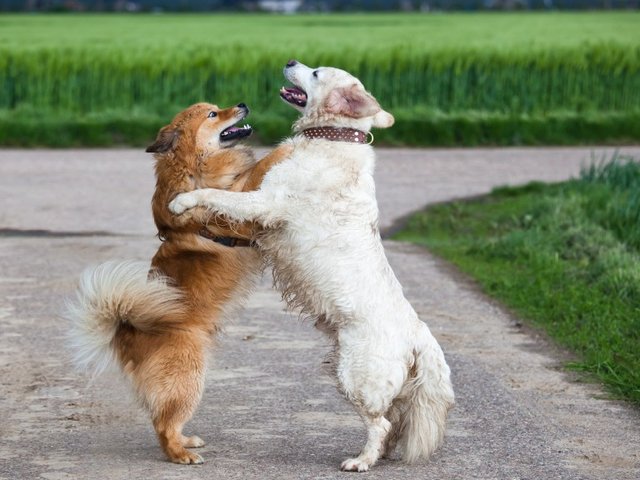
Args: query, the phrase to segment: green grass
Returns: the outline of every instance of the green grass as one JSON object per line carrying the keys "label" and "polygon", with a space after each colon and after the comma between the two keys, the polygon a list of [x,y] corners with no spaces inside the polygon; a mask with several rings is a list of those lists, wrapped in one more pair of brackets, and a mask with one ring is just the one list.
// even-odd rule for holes
{"label": "green grass", "polygon": [[[526,144],[531,145],[572,145],[582,143],[599,144],[633,143],[640,139],[640,112],[624,113],[590,113],[586,114],[566,113],[534,116],[479,112],[467,112],[447,114],[416,109],[394,110],[396,122],[392,129],[375,131],[376,145],[403,146],[465,146]],[[116,145],[141,147],[149,145],[155,137],[158,129],[167,123],[172,115],[153,114],[137,109],[130,111],[102,111],[81,115],[65,112],[46,115],[33,108],[25,108],[15,111],[0,111],[0,145],[18,147],[103,147]],[[296,115],[292,110],[279,114],[262,113],[254,109],[247,120],[255,127],[252,143],[273,144],[290,134],[291,125]]]}
{"label": "green grass", "polygon": [[618,157],[612,162],[592,167],[583,171],[579,179],[552,185],[535,183],[522,187],[497,189],[482,199],[438,205],[414,216],[405,230],[397,238],[422,244],[450,261],[477,280],[486,293],[497,298],[535,326],[542,328],[553,338],[576,353],[579,360],[570,366],[593,374],[604,383],[614,395],[640,404],[640,164]]}
{"label": "green grass", "polygon": [[[125,49],[174,49],[179,45],[213,48],[238,44],[264,48],[267,42],[269,50],[283,52],[285,62],[291,54],[309,53],[309,45],[317,47],[318,55],[327,50],[335,52],[350,48],[373,52],[396,48],[416,48],[423,51],[472,48],[510,51],[519,50],[578,47],[585,43],[609,42],[636,47],[640,38],[637,25],[640,15],[633,12],[555,13],[455,13],[428,15],[414,14],[348,14],[314,15],[185,14],[137,15],[100,14],[68,15],[0,15],[0,44],[7,48],[24,50],[48,48]],[[80,47],[77,40],[85,42]]]}
{"label": "green grass", "polygon": [[[28,112],[39,111],[39,118],[53,125],[67,125],[72,132],[61,136],[72,142],[89,145],[121,139],[138,145],[143,141],[119,130],[119,125],[130,125],[133,119],[147,118],[147,128],[168,122],[174,113],[195,101],[208,100],[224,105],[245,101],[258,114],[254,122],[267,141],[286,134],[293,115],[278,98],[282,67],[289,58],[297,58],[309,64],[327,64],[344,68],[359,76],[382,104],[405,122],[379,137],[387,143],[412,145],[582,143],[617,143],[640,140],[634,120],[640,113],[640,13],[595,13],[459,14],[417,15],[398,14],[302,15],[296,16],[226,15],[0,15],[0,117],[14,119],[13,130],[31,131],[33,124]],[[60,135],[40,135],[31,143],[24,134],[0,137],[0,144],[55,144]],[[105,130],[94,134],[87,124]],[[555,128],[541,126],[548,118]]]}

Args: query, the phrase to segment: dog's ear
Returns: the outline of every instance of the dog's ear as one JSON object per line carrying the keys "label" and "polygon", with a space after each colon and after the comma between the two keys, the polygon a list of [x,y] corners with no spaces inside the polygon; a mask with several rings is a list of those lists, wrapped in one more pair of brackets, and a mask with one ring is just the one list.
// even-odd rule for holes
{"label": "dog's ear", "polygon": [[383,110],[381,110],[374,115],[373,122],[372,126],[376,128],[389,128],[394,124],[395,120],[393,116],[389,113]]}
{"label": "dog's ear", "polygon": [[328,112],[354,118],[363,118],[373,116],[382,109],[374,97],[367,93],[363,88],[358,85],[353,85],[352,87],[336,89],[331,91],[327,98],[325,107]]}
{"label": "dog's ear", "polygon": [[171,126],[164,126],[159,132],[155,142],[144,150],[149,153],[165,153],[174,148],[174,147],[179,136],[179,132],[176,130],[171,128]]}

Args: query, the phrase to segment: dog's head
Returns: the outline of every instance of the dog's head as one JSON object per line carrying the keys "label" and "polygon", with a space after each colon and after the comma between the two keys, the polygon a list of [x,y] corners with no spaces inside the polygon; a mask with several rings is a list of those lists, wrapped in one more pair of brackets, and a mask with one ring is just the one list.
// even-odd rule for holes
{"label": "dog's head", "polygon": [[368,131],[372,128],[387,128],[393,125],[394,117],[389,113],[383,110],[373,96],[367,92],[361,82],[346,71],[330,67],[323,67],[311,68],[292,59],[284,69],[284,75],[294,87],[283,87],[280,92],[281,98],[303,114],[294,128],[298,131],[308,127],[323,126],[350,127]]}
{"label": "dog's head", "polygon": [[165,154],[172,152],[194,152],[199,155],[206,155],[221,149],[233,146],[240,140],[249,136],[252,132],[251,126],[236,127],[235,124],[246,117],[250,111],[244,103],[225,109],[221,109],[215,105],[207,103],[196,103],[176,115],[170,124],[160,129],[155,142],[147,148],[146,152]]}

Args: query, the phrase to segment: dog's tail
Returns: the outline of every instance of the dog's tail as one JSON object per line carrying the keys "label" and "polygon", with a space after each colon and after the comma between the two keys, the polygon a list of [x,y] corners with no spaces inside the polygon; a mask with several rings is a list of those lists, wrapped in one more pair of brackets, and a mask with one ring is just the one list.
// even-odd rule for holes
{"label": "dog's tail", "polygon": [[169,329],[184,318],[184,309],[180,290],[169,285],[166,278],[159,275],[149,274],[149,265],[141,262],[117,262],[111,261],[88,269],[82,274],[75,299],[67,302],[65,316],[70,322],[69,342],[74,354],[75,363],[81,368],[99,374],[115,361],[115,355],[112,343],[119,327],[125,324],[143,332],[154,333]]}
{"label": "dog's tail", "polygon": [[398,443],[403,453],[403,458],[407,463],[412,463],[422,458],[428,458],[441,444],[443,440],[446,420],[448,412],[454,405],[454,394],[450,378],[450,370],[445,361],[443,352],[425,324],[421,323],[414,353],[415,362],[411,372],[411,377],[405,386],[406,394],[397,432]]}

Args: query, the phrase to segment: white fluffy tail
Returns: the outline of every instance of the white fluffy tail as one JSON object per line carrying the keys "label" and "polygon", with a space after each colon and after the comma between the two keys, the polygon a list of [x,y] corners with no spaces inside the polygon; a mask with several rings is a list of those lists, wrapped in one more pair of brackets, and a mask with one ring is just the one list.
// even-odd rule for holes
{"label": "white fluffy tail", "polygon": [[104,371],[115,359],[112,341],[120,325],[126,323],[139,330],[147,332],[154,332],[169,328],[183,318],[184,310],[180,289],[168,285],[166,277],[149,275],[149,265],[141,262],[116,262],[112,261],[87,269],[82,275],[75,299],[67,302],[65,316],[71,323],[69,338],[75,362],[81,369],[92,371],[95,375]]}
{"label": "white fluffy tail", "polygon": [[415,362],[413,372],[414,376],[408,380],[408,390],[405,398],[403,411],[401,415],[398,436],[398,443],[403,453],[403,458],[407,463],[412,463],[422,458],[427,458],[442,444],[448,411],[454,406],[454,394],[450,378],[450,370],[444,359],[444,355],[439,345],[426,326],[422,324],[420,339],[415,351]]}

